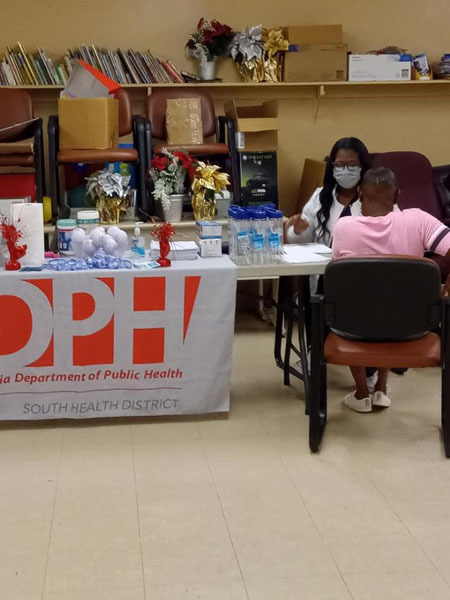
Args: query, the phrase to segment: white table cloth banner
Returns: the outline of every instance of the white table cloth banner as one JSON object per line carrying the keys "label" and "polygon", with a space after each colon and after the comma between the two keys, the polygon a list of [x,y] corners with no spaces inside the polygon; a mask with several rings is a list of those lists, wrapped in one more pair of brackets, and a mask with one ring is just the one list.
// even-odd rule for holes
{"label": "white table cloth banner", "polygon": [[0,420],[41,419],[190,414],[228,411],[236,289],[236,267],[227,257],[217,258],[173,263],[171,268],[146,271],[22,272],[0,273]]}

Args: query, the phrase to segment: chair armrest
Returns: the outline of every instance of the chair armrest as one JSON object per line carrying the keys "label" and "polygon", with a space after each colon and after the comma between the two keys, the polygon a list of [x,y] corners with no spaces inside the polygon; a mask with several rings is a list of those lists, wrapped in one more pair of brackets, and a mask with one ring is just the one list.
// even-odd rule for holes
{"label": "chair armrest", "polygon": [[225,140],[227,139],[230,152],[234,152],[236,149],[236,138],[235,140],[236,126],[235,119],[229,117],[223,116],[219,116],[218,119],[219,130],[218,139],[219,143],[226,143]]}
{"label": "chair armrest", "polygon": [[149,170],[151,166],[152,154],[152,135],[151,124],[150,120],[146,119],[144,125],[145,133],[144,131],[145,143],[146,157],[147,163],[147,167]]}
{"label": "chair armrest", "polygon": [[49,116],[47,129],[49,141],[50,144],[55,144],[57,149],[59,148],[59,120],[57,114]]}
{"label": "chair armrest", "polygon": [[450,360],[449,349],[450,347],[448,342],[449,338],[450,328],[450,297],[442,297],[441,300],[441,363],[443,368],[446,367],[450,370]]}

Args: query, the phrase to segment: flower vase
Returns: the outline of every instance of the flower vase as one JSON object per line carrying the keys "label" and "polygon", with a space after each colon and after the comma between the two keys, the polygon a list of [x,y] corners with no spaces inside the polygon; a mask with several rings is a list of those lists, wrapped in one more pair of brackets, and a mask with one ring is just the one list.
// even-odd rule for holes
{"label": "flower vase", "polygon": [[211,60],[207,61],[201,60],[200,63],[200,72],[201,80],[206,81],[210,81],[215,79],[215,64],[216,66],[215,57]]}
{"label": "flower vase", "polygon": [[207,200],[204,195],[200,193],[201,194],[194,194],[192,198],[192,205],[194,216],[195,221],[206,220],[214,220],[215,216],[215,210],[216,208],[214,195],[211,200]]}
{"label": "flower vase", "polygon": [[157,208],[158,216],[164,220],[165,222],[176,223],[180,222],[182,219],[183,209],[183,205],[184,201],[189,199],[189,196],[185,194],[173,194],[169,196],[170,200],[170,205],[167,209],[163,207],[159,200],[157,204]]}

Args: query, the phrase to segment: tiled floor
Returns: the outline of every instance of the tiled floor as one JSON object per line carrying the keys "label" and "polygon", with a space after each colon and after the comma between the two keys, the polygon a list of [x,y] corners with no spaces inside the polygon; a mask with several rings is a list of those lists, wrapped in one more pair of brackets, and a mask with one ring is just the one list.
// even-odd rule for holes
{"label": "tiled floor", "polygon": [[439,427],[439,373],[431,371],[409,371],[404,377],[392,376],[393,406],[386,411],[367,415],[353,413],[339,403],[352,384],[346,369],[330,368],[330,418],[321,454],[309,454],[303,402],[298,399],[299,382],[286,389],[281,383],[281,373],[272,363],[273,330],[252,316],[240,318],[236,333],[232,406],[230,417],[189,419],[65,424],[21,424],[0,429],[0,596],[1,600],[446,600],[450,595],[450,461],[443,458]]}

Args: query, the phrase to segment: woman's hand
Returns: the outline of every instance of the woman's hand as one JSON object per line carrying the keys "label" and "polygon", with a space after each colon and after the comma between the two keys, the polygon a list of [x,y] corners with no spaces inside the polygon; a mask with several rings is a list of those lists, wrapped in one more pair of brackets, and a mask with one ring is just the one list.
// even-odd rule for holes
{"label": "woman's hand", "polygon": [[286,231],[292,224],[294,229],[295,234],[299,234],[306,230],[308,227],[308,222],[303,218],[302,214],[298,214],[291,217],[287,220],[286,227]]}

